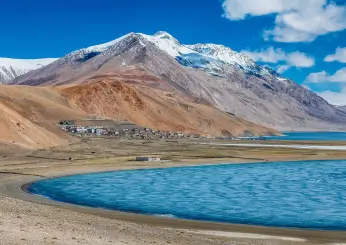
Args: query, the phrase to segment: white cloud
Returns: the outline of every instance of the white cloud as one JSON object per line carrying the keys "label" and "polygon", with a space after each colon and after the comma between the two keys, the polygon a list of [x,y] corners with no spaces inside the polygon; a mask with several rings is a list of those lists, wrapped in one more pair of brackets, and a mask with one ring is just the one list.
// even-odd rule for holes
{"label": "white cloud", "polygon": [[331,82],[342,83],[346,83],[346,68],[343,68],[339,70],[335,73],[336,74],[330,75],[325,71],[314,73],[309,74],[305,82],[308,83],[320,83]]}
{"label": "white cloud", "polygon": [[336,61],[344,63],[346,63],[346,47],[343,48],[339,47],[338,47],[335,52],[336,53],[326,56],[327,57],[323,60],[326,62],[332,62]]}
{"label": "white cloud", "polygon": [[341,68],[343,69],[338,70],[335,74],[329,77],[329,80],[332,82],[346,82],[346,68]]}
{"label": "white cloud", "polygon": [[323,98],[331,104],[336,105],[346,105],[346,87],[344,87],[340,92],[326,91],[321,92],[317,93],[319,96]]}
{"label": "white cloud", "polygon": [[339,92],[328,90],[320,92],[316,92],[318,95],[326,100],[331,104],[336,105],[346,105],[346,87],[343,83],[346,83],[346,68],[342,68],[336,72],[332,75],[330,75],[325,71],[318,72],[316,73],[312,73],[307,77],[304,86],[309,86],[305,84],[318,83],[337,83],[341,85],[343,84],[342,88]]}
{"label": "white cloud", "polygon": [[264,50],[256,51],[250,51],[246,50],[240,51],[250,57],[255,61],[259,61],[267,63],[278,63],[278,62],[286,59],[286,54],[283,50],[279,49],[275,49],[272,47],[269,48]]}
{"label": "white cloud", "polygon": [[[345,106],[346,104],[346,86],[343,86],[339,92],[328,90],[327,90],[320,92],[314,92],[318,95],[324,99],[331,104],[334,105],[341,106],[339,105]],[[306,84],[302,84],[303,87],[311,91],[314,91]]]}
{"label": "white cloud", "polygon": [[278,13],[296,8],[300,4],[301,0],[289,0],[291,1],[283,0],[262,0],[260,4],[259,4],[258,0],[226,0],[223,4],[224,11],[226,17],[232,20],[239,20],[244,19],[248,16],[259,16],[266,15],[274,13]]}
{"label": "white cloud", "polygon": [[292,67],[289,65],[279,65],[276,69],[276,71],[280,74],[284,73],[286,71]]}
{"label": "white cloud", "polygon": [[241,20],[251,16],[261,16],[271,14],[275,14],[276,15],[274,28],[264,32],[264,37],[267,39],[272,39],[278,42],[310,42],[316,39],[316,37],[330,33],[340,31],[346,29],[346,6],[340,6],[328,0],[262,0],[260,4],[258,0],[225,0],[223,4],[224,14],[225,17],[231,20]]}
{"label": "white cloud", "polygon": [[314,58],[308,56],[304,53],[298,52],[294,52],[287,55],[287,63],[291,65],[292,66],[300,67],[304,67],[305,68],[314,66],[315,62]]}
{"label": "white cloud", "polygon": [[328,82],[328,75],[326,71],[322,71],[320,72],[312,73],[307,76],[309,77],[307,77],[305,82],[310,83],[315,83]]}
{"label": "white cloud", "polygon": [[297,52],[287,53],[280,49],[275,49],[272,47],[264,50],[254,51],[243,50],[241,52],[251,57],[254,61],[258,61],[266,63],[271,63],[276,64],[280,62],[284,62],[284,64],[280,64],[277,68],[277,73],[282,73],[292,67],[296,67],[305,68],[314,66],[315,62],[315,59],[302,52]]}

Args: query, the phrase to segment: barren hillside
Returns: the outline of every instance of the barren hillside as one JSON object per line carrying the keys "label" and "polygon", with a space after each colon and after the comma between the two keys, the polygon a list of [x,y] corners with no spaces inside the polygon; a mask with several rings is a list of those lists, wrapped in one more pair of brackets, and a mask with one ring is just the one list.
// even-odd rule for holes
{"label": "barren hillside", "polygon": [[57,92],[50,88],[19,86],[10,86],[2,85],[0,88],[0,141],[6,143],[10,143],[25,147],[34,148],[44,148],[67,143],[71,138],[56,127],[56,123],[63,118],[81,118],[86,117],[86,114],[71,104],[62,96]]}
{"label": "barren hillside", "polygon": [[196,103],[180,95],[159,89],[126,84],[120,81],[104,79],[95,79],[81,85],[56,87],[10,86],[2,85],[0,91],[0,142],[13,144],[30,148],[44,148],[68,143],[72,138],[60,130],[56,125],[61,120],[90,118],[94,116],[116,119],[126,119],[140,125],[160,130],[180,131],[200,133],[206,135],[241,135],[245,132],[251,132],[258,135],[278,133],[274,130],[262,127],[228,114],[206,105]]}
{"label": "barren hillside", "polygon": [[104,80],[101,81],[64,88],[59,90],[64,96],[77,105],[84,111],[89,114],[95,114],[117,119],[127,119],[137,124],[160,130],[180,131],[200,133],[206,135],[220,135],[228,132],[233,135],[240,135],[247,131],[257,134],[262,134],[275,132],[267,128],[262,127],[223,112],[215,108],[206,105],[194,103],[179,95],[161,90],[137,85],[131,85],[116,81],[110,81]]}

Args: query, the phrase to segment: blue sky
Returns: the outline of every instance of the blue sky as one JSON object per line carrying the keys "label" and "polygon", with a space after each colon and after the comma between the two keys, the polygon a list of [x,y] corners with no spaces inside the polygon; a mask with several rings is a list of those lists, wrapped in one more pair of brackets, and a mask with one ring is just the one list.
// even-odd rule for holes
{"label": "blue sky", "polygon": [[223,44],[236,50],[245,52],[261,64],[268,65],[316,92],[334,104],[346,104],[346,69],[344,70],[346,59],[346,0],[283,0],[182,0],[167,1],[149,0],[145,1],[141,0],[125,1],[103,0],[94,1],[86,0],[38,0],[34,1],[20,0],[2,1],[0,11],[0,57],[19,58],[33,58],[60,57],[77,49],[109,41],[130,32],[138,32],[153,34],[161,29],[170,33],[183,43],[190,44],[200,42],[209,42]]}

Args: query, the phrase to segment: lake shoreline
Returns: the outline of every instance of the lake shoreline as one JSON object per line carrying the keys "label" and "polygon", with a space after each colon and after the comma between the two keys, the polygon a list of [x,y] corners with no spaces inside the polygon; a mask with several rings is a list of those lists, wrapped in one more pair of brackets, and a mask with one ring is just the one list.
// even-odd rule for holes
{"label": "lake shoreline", "polygon": [[[233,146],[252,147],[279,148],[299,149],[306,149],[325,150],[337,150],[346,151],[346,146],[341,146],[313,145],[293,144],[267,144],[263,143],[259,144],[247,143],[227,143],[223,144],[220,143],[216,144],[208,144],[210,145],[229,146]],[[203,143],[206,144],[208,143]]]}
{"label": "lake shoreline", "polygon": [[284,135],[280,136],[264,136],[263,138],[266,140],[270,141],[274,140],[285,141],[297,141],[297,142],[306,140],[313,141],[337,141],[341,142],[346,140],[346,132],[342,131],[339,132],[337,131],[288,131],[287,131],[280,132]]}
{"label": "lake shoreline", "polygon": [[[69,161],[58,161],[47,164],[47,160],[39,158],[22,158],[18,156],[11,161],[7,160],[3,161],[6,170],[17,174],[0,174],[0,192],[3,197],[3,207],[0,201],[0,209],[6,210],[10,207],[12,211],[3,213],[4,217],[16,212],[21,218],[26,217],[28,223],[35,219],[39,223],[46,223],[44,231],[49,231],[59,239],[64,239],[64,244],[75,244],[65,239],[63,234],[72,229],[77,231],[69,236],[76,237],[87,229],[90,233],[89,241],[98,236],[106,237],[102,230],[107,230],[106,235],[113,241],[118,241],[114,233],[118,236],[126,235],[123,239],[124,243],[119,242],[113,244],[125,244],[126,240],[130,244],[147,244],[151,241],[160,244],[165,244],[168,236],[171,244],[223,244],[231,241],[235,244],[263,244],[263,240],[276,244],[322,244],[346,242],[346,232],[322,231],[311,231],[296,229],[271,228],[254,226],[235,225],[219,223],[172,219],[104,210],[60,203],[41,197],[34,196],[23,191],[22,186],[31,182],[46,178],[57,177],[69,175],[143,168],[143,169],[159,167],[174,167],[209,164],[263,162],[289,160],[346,159],[346,153],[330,151],[298,150],[284,150],[285,154],[276,155],[276,150],[269,149],[263,154],[263,148],[256,149],[256,154],[251,153],[255,150],[244,147],[239,147],[240,155],[235,158],[209,158],[187,159],[182,156],[178,160],[162,163],[141,163],[128,161],[122,158],[118,161],[111,158],[106,160],[117,164],[111,164],[86,160],[73,162]],[[238,151],[238,148],[199,146],[198,152],[217,151],[224,152]],[[24,239],[29,239],[31,234],[44,235],[37,229],[31,230],[31,226],[25,225],[25,229],[28,233],[23,233]],[[62,233],[56,229],[51,229],[58,222],[62,223],[64,219],[68,219],[70,223],[61,229]],[[17,239],[17,244],[22,237],[18,235],[6,236],[4,239]],[[182,147],[182,144],[164,143],[169,145],[169,150],[176,146]],[[305,242],[299,241],[284,240],[284,238],[292,238],[303,239]],[[104,244],[109,242],[101,239],[93,244]],[[133,145],[137,151],[146,145]],[[8,224],[18,223],[15,218],[11,218]],[[195,144],[184,145],[185,150],[191,146],[194,150]],[[125,231],[117,230],[117,226],[124,227]],[[134,237],[139,238],[137,242],[133,241]],[[16,166],[11,169],[5,166]],[[31,244],[47,244],[37,242]],[[227,232],[217,234],[212,232]],[[113,227],[109,224],[118,224]],[[60,150],[53,154],[59,154]],[[92,224],[85,228],[88,223]],[[29,164],[29,160],[34,162]]]}
{"label": "lake shoreline", "polygon": [[[75,212],[94,215],[101,217],[119,220],[127,222],[134,222],[138,224],[143,224],[153,226],[162,227],[170,229],[189,230],[198,231],[202,234],[210,231],[230,233],[231,238],[233,232],[271,236],[274,237],[279,237],[297,239],[314,242],[335,242],[346,241],[346,233],[341,231],[329,231],[313,230],[293,228],[267,227],[247,225],[232,224],[194,220],[190,220],[170,218],[166,218],[148,215],[137,214],[111,210],[101,209],[60,202],[49,199],[29,193],[27,189],[30,185],[32,183],[46,178],[34,176],[26,176],[25,183],[22,185],[16,181],[14,187],[10,184],[7,186],[8,190],[12,193],[13,197],[32,202],[65,209]],[[167,166],[167,168],[176,167],[173,165],[171,166]],[[191,166],[202,166],[200,164]],[[252,164],[257,162],[248,162]],[[242,165],[247,163],[238,163]],[[129,168],[133,170],[137,168]],[[26,181],[31,180],[30,183]]]}
{"label": "lake shoreline", "polygon": [[[68,175],[56,178],[45,179],[35,182],[26,184],[21,188],[28,193],[37,196],[42,196],[53,201],[76,205],[90,208],[97,207],[110,211],[115,211],[130,214],[137,214],[155,217],[160,216],[174,219],[227,224],[246,226],[256,226],[270,228],[293,229],[301,229],[311,231],[344,231],[345,224],[338,222],[334,225],[327,222],[334,219],[321,216],[316,217],[325,221],[326,227],[312,217],[309,221],[309,225],[299,222],[305,218],[298,216],[292,220],[284,218],[286,221],[280,223],[272,222],[267,223],[266,215],[259,218],[263,222],[256,222],[256,220],[248,219],[243,222],[231,218],[232,214],[226,213],[222,215],[215,216],[206,208],[203,214],[196,209],[190,212],[182,212],[174,209],[174,205],[170,207],[170,202],[177,202],[178,206],[180,201],[186,198],[199,196],[197,187],[193,190],[188,188],[189,185],[195,186],[199,186],[206,182],[208,187],[219,188],[214,184],[219,183],[219,178],[226,177],[227,186],[237,186],[228,182],[228,176],[235,173],[242,181],[249,181],[254,178],[261,183],[261,187],[253,194],[261,196],[261,189],[265,188],[262,182],[268,179],[255,178],[258,174],[255,169],[267,171],[269,170],[277,179],[280,174],[280,170],[289,172],[291,170],[304,168],[309,174],[316,173],[316,169],[327,168],[322,166],[328,165],[332,167],[336,170],[340,165],[344,166],[346,160],[317,160],[295,161],[265,162],[231,163],[205,164],[198,165],[174,166],[164,168],[160,167],[155,167],[147,169],[137,169],[123,170],[76,175]],[[120,192],[125,184],[129,189],[124,196],[117,194],[113,197],[120,200],[125,199],[127,195],[131,195],[136,203],[136,196],[145,196],[151,193],[163,193],[159,196],[152,196],[151,202],[158,203],[165,203],[163,210],[160,205],[153,209],[149,208],[142,208],[133,204],[129,206],[125,203],[132,203],[132,198],[125,202],[118,202],[116,206],[108,205],[112,198],[108,198],[101,192],[106,191],[108,196],[114,193]],[[99,191],[96,193],[101,197],[88,199],[85,194],[76,199],[72,191],[65,191],[65,186],[64,182],[69,182],[68,189],[75,188],[77,192],[85,193],[89,191],[95,195],[93,188],[84,190],[80,189],[80,185],[84,185],[97,187]],[[135,179],[146,191],[133,192],[131,187],[134,183],[131,181],[127,182],[127,179]],[[204,181],[208,176],[203,175],[204,172],[212,173],[217,170],[218,181],[214,183],[212,180]],[[173,198],[167,203],[164,201],[170,197],[162,198],[160,196],[169,194],[173,196],[178,195],[182,190],[185,194],[179,198]],[[195,179],[193,183],[179,178],[178,172],[185,176],[189,173],[199,177],[195,178],[191,175],[189,179]],[[298,199],[297,203],[305,203],[305,208],[318,209],[318,207],[310,206],[310,199]],[[243,196],[237,196],[232,199],[235,210],[246,206],[237,204],[237,200],[241,200]],[[304,177],[301,181],[297,182],[281,188],[291,193],[295,191],[290,186],[296,185],[304,182]],[[228,209],[227,205],[220,208],[221,203],[211,209],[218,213],[223,212]],[[176,189],[168,184],[172,181],[178,184],[183,183],[184,189]],[[241,192],[238,187],[229,188],[229,193],[236,190],[235,194]],[[309,197],[309,191],[302,191],[300,196],[305,196]],[[283,217],[287,216],[287,208],[281,209]],[[279,204],[280,207],[289,207],[290,203],[284,203]],[[219,200],[208,200],[206,195],[203,200],[212,203]],[[317,198],[327,192],[321,192],[312,197]],[[244,176],[250,176],[250,179],[241,177],[244,172],[249,173]],[[285,173],[279,178],[285,183]],[[321,179],[324,177],[319,175],[312,178]],[[64,193],[68,198],[62,198],[60,193]],[[169,186],[169,193],[162,186]],[[145,199],[139,198],[145,207]],[[328,201],[334,200],[336,208],[338,202],[332,198]],[[288,215],[294,217],[296,212],[292,212]],[[153,184],[160,187],[154,188],[150,191]],[[152,177],[148,179],[145,177],[148,173]],[[224,174],[227,169],[231,171],[229,174]],[[247,192],[248,198],[251,200],[251,194]],[[256,206],[256,199],[254,199],[252,205]],[[255,188],[254,183],[246,182]],[[329,172],[322,170],[317,170],[317,172]],[[276,191],[270,188],[267,192]],[[103,185],[103,181],[107,181],[107,185]],[[220,188],[227,188],[223,184]],[[272,199],[265,199],[269,203]],[[258,216],[258,214],[253,214],[249,216]],[[299,176],[299,171],[294,176]],[[96,181],[102,178],[102,182]],[[195,183],[196,179],[201,182]],[[229,216],[231,219],[224,219]],[[241,169],[240,173],[236,169]],[[113,179],[118,179],[114,183]],[[119,191],[110,191],[114,189]],[[272,171],[276,168],[276,172]]]}

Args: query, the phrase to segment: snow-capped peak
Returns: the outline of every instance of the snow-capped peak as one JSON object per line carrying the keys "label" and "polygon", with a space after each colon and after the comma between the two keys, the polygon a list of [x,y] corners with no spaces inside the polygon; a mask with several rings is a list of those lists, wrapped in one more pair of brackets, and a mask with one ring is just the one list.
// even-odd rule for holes
{"label": "snow-capped peak", "polygon": [[159,32],[152,36],[144,34],[137,34],[139,35],[148,41],[152,43],[160,49],[168,54],[177,60],[180,64],[185,66],[190,67],[201,69],[211,74],[214,74],[223,69],[222,68],[223,62],[213,57],[208,56],[191,49],[188,47],[182,44],[175,38],[171,35],[166,32]]}
{"label": "snow-capped peak", "polygon": [[179,41],[169,34],[165,32],[159,32],[152,36],[144,34],[137,34],[144,38],[148,41],[156,45],[157,47],[166,52],[174,58],[179,56],[183,54],[194,53],[198,53],[181,44]]}
{"label": "snow-capped peak", "polygon": [[153,36],[161,38],[171,39],[175,39],[172,35],[165,31],[160,31],[156,32]]}
{"label": "snow-capped peak", "polygon": [[18,59],[4,58],[0,58],[0,67],[2,67],[11,68],[9,67],[25,70],[32,70],[37,69],[50,63],[51,63],[58,59],[56,58],[34,59]]}
{"label": "snow-capped peak", "polygon": [[67,55],[65,58],[75,58],[81,56],[79,55],[84,55],[92,53],[101,53],[107,50],[120,44],[120,42],[127,38],[134,37],[139,37],[144,39],[156,45],[157,47],[166,52],[173,57],[181,56],[179,55],[184,54],[193,53],[197,54],[198,52],[190,49],[183,45],[176,39],[168,33],[163,31],[160,31],[153,35],[148,35],[141,33],[130,33],[114,40],[103,44],[97,45],[92,46],[75,51]]}
{"label": "snow-capped peak", "polygon": [[30,71],[38,69],[43,67],[57,60],[56,58],[34,59],[18,59],[4,58],[0,58],[0,84],[2,83],[6,83],[14,79],[19,76],[24,74]]}
{"label": "snow-capped peak", "polygon": [[90,47],[80,49],[70,53],[61,59],[60,62],[67,62],[86,59],[86,57],[91,58],[94,56],[99,54],[109,49],[110,48],[115,46],[120,42],[128,37],[130,37],[136,35],[135,33],[130,33],[128,34],[116,39],[109,42],[97,45],[89,46]]}
{"label": "snow-capped peak", "polygon": [[102,52],[115,45],[124,39],[128,37],[133,36],[136,34],[134,33],[130,33],[128,34],[123,36],[112,41],[103,44],[92,46],[91,46],[85,49],[81,49],[84,50],[86,52]]}
{"label": "snow-capped peak", "polygon": [[193,45],[188,45],[186,46],[198,52],[218,59],[226,63],[233,65],[238,66],[244,69],[245,70],[250,71],[257,67],[258,65],[249,57],[241,53],[235,51],[230,48],[226,47],[222,45],[212,44],[197,44]]}
{"label": "snow-capped peak", "polygon": [[193,45],[185,45],[188,47],[196,51],[210,56],[218,59],[224,62],[232,65],[237,66],[247,72],[256,74],[263,75],[273,76],[282,80],[282,77],[270,68],[261,66],[259,65],[248,56],[245,54],[235,51],[230,48],[223,45],[213,44],[197,44]]}
{"label": "snow-capped peak", "polygon": [[181,65],[201,69],[211,74],[217,74],[226,72],[225,70],[226,64],[231,65],[248,73],[263,75],[278,76],[275,72],[267,68],[258,65],[249,57],[244,54],[235,51],[223,45],[211,44],[205,44],[185,45],[180,42],[170,34],[164,31],[160,31],[152,35],[148,35],[140,33],[130,33],[114,40],[100,45],[97,45],[75,51],[64,57],[63,61],[78,61],[84,62],[106,51],[124,44],[123,40],[133,37],[134,38],[139,38],[140,44],[144,47],[146,42],[152,43],[160,49],[177,60]]}
{"label": "snow-capped peak", "polygon": [[230,48],[226,47],[222,45],[212,44],[197,44],[193,45],[185,45],[188,47],[200,53],[214,57],[219,59],[227,63],[232,64],[237,64],[242,66],[246,66],[255,62],[252,59],[247,56],[240,53],[234,51]]}
{"label": "snow-capped peak", "polygon": [[180,44],[180,42],[170,34],[164,31],[160,31],[156,33],[152,36],[154,37],[162,39],[166,39],[172,41],[177,44]]}

